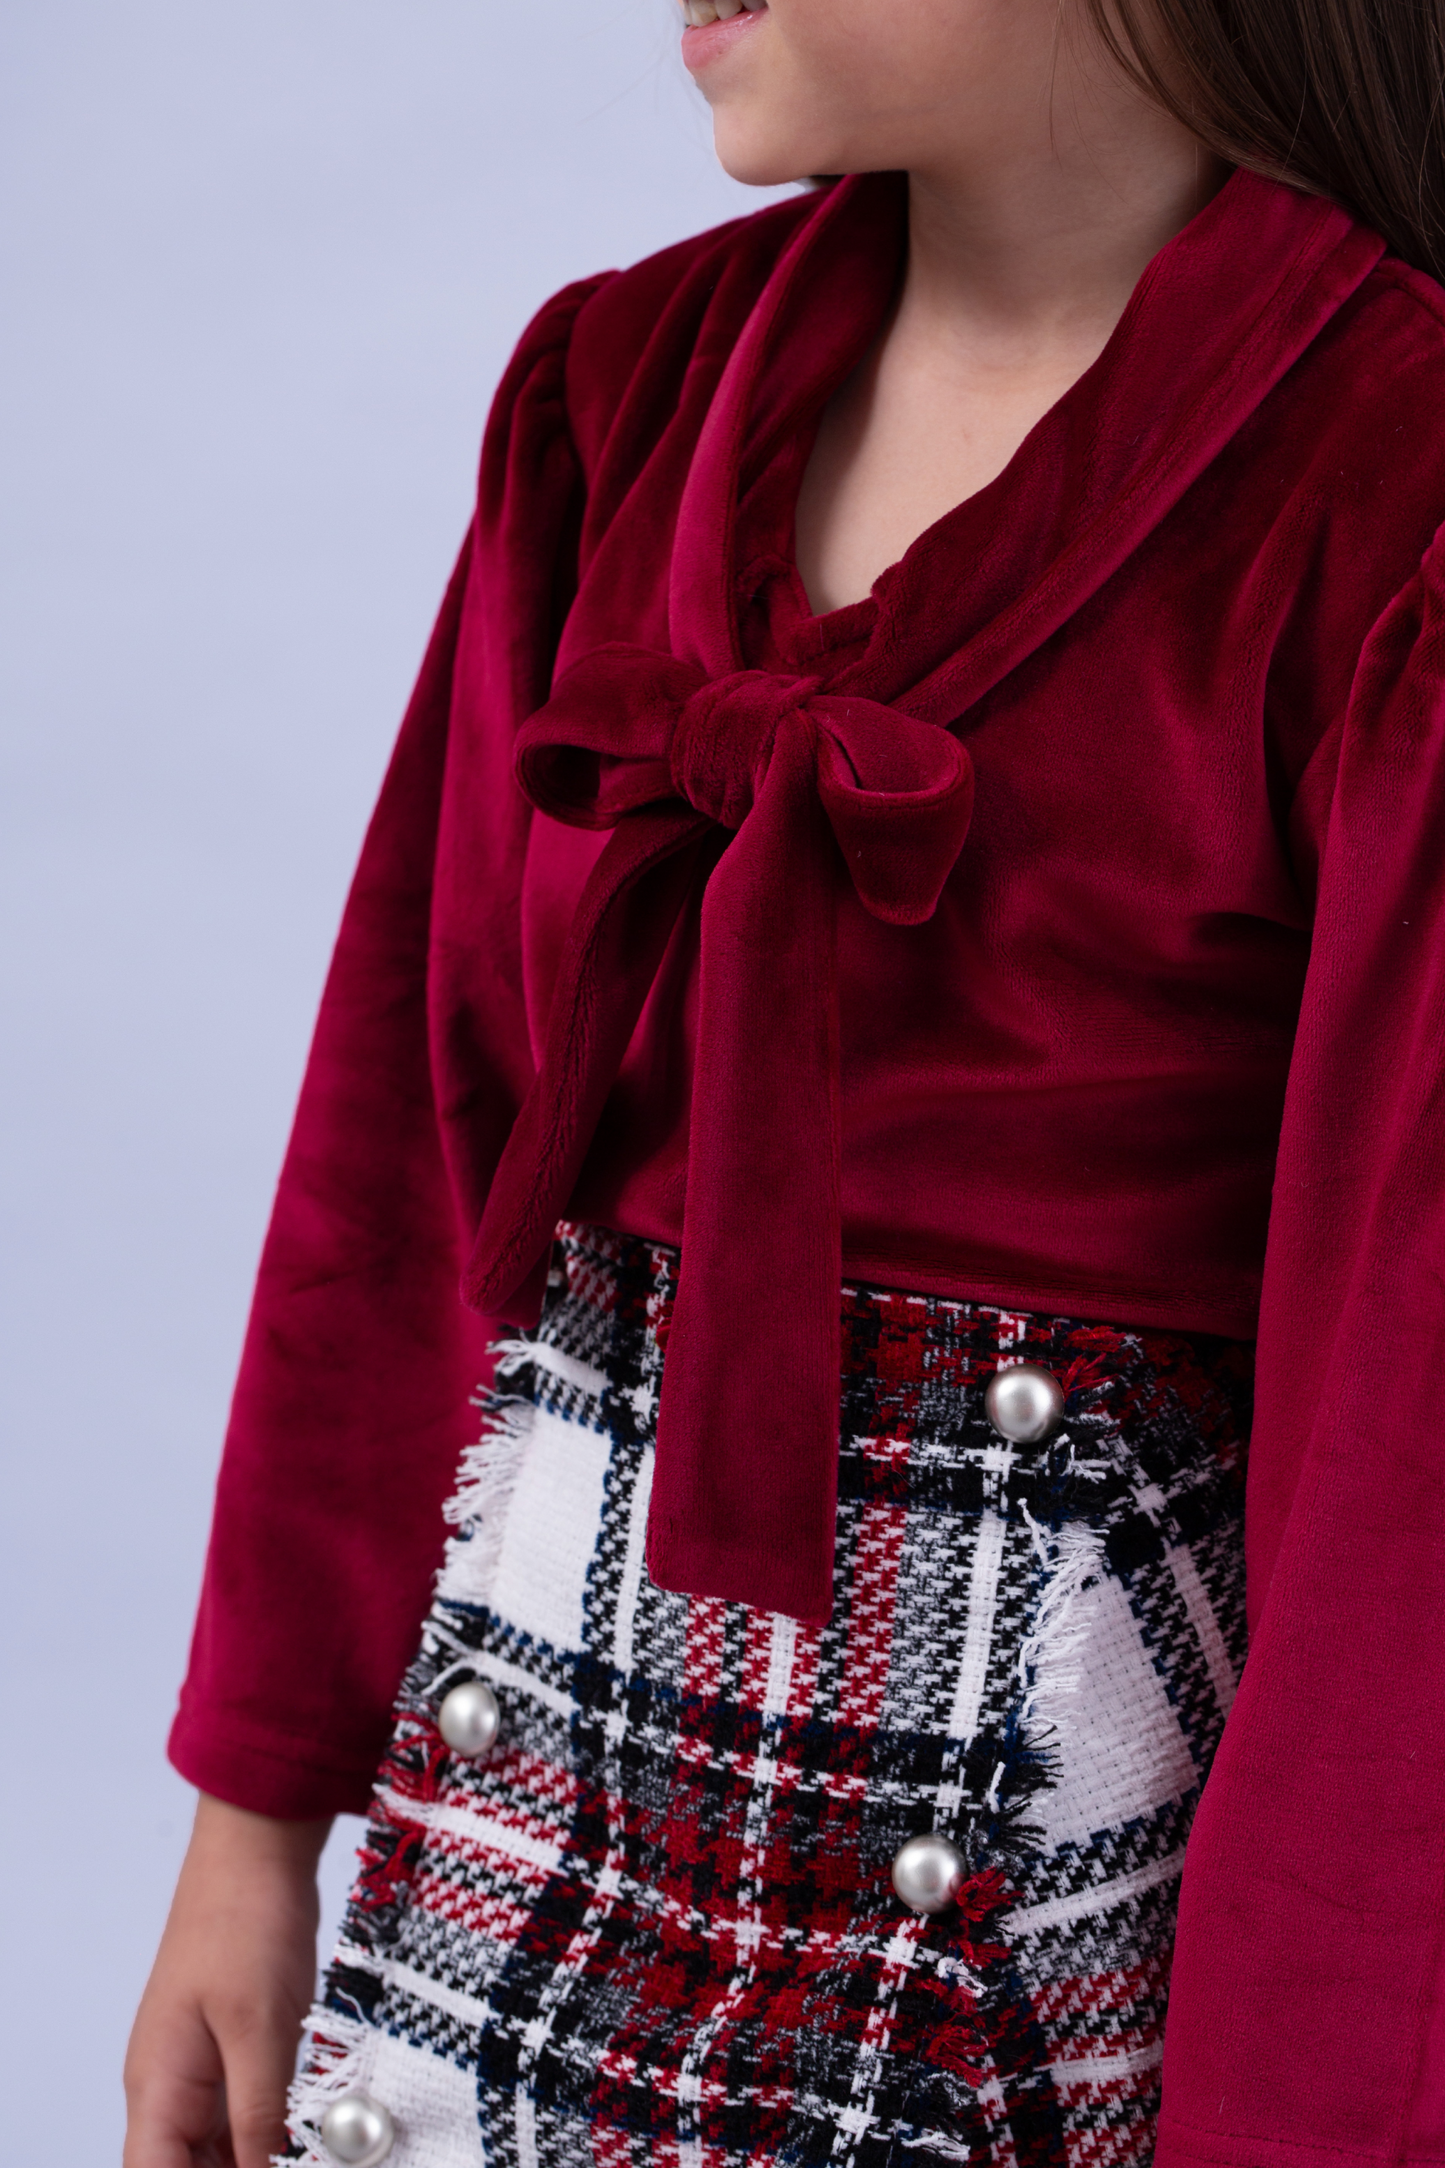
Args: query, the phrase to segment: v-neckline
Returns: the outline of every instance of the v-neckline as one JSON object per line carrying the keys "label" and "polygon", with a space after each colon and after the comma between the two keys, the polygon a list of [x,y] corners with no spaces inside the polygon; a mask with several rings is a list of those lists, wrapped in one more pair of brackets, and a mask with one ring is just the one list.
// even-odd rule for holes
{"label": "v-neckline", "polygon": [[1384,243],[1337,206],[1240,170],[1148,264],[1100,356],[1034,426],[997,478],[935,520],[875,582],[870,596],[839,611],[812,613],[790,547],[802,460],[826,401],[863,357],[895,293],[906,236],[906,178],[900,174],[858,175],[835,185],[800,226],[774,268],[730,357],[697,444],[678,516],[669,611],[674,651],[719,674],[748,664],[742,576],[771,563],[791,602],[770,616],[773,640],[842,689],[900,703],[916,713],[957,714],[1069,617],[1165,514],[1376,263]]}

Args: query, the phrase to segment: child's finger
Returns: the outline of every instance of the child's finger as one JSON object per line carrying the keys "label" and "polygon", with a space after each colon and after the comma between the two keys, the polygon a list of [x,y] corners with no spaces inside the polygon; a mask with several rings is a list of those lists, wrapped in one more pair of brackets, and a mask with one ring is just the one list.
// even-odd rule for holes
{"label": "child's finger", "polygon": [[286,2143],[285,2114],[287,2093],[295,2064],[297,2025],[290,2016],[252,2025],[219,2041],[225,2066],[225,2098],[231,2145],[237,2168],[265,2168]]}
{"label": "child's finger", "polygon": [[224,2102],[221,2086],[215,2077],[191,2076],[155,2065],[140,2084],[129,2087],[127,2132],[123,2154],[123,2168],[206,2168],[224,2158],[216,2143],[224,2127]]}

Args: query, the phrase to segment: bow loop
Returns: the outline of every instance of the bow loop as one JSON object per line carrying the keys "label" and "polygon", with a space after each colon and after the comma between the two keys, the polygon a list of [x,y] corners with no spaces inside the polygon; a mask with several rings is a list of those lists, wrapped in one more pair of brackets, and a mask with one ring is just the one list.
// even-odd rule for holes
{"label": "bow loop", "polygon": [[607,829],[643,807],[677,799],[725,829],[740,831],[764,785],[779,731],[790,717],[798,717],[808,734],[816,788],[860,899],[872,914],[890,923],[915,924],[930,917],[968,831],[973,795],[972,762],[953,734],[874,700],[822,691],[819,679],[745,669],[713,680],[692,662],[616,643],[589,653],[563,673],[550,700],[521,727],[514,767],[520,787],[537,808],[573,826]]}
{"label": "bow loop", "polygon": [[591,829],[612,828],[627,813],[676,795],[668,759],[677,720],[692,695],[708,681],[700,668],[672,656],[620,643],[609,643],[587,654],[560,676],[550,699],[519,728],[514,754],[514,775],[525,796],[541,811],[570,825]]}
{"label": "bow loop", "polygon": [[[893,925],[930,917],[968,831],[974,781],[968,754],[949,731],[887,704],[826,690],[820,679],[749,669],[716,676],[672,655],[610,644],[564,670],[549,701],[517,733],[515,777],[538,810],[577,827],[612,830],[580,895],[557,971],[544,1060],[498,1165],[464,1284],[470,1299],[493,1314],[532,1316],[537,1266],[569,1199],[680,913],[705,879],[681,1277],[665,1359],[647,1551],[659,1585],[728,1597],[809,1619],[828,1615],[836,1500],[841,1229],[837,965],[838,853],[866,910]],[[736,1321],[744,1320],[754,1360],[737,1360]],[[732,833],[720,854],[710,840],[719,828]]]}
{"label": "bow loop", "polygon": [[740,829],[763,785],[779,729],[789,715],[804,714],[817,679],[786,679],[765,671],[747,670],[703,683],[687,700],[678,715],[671,751],[671,772],[678,794],[697,810],[729,830]]}
{"label": "bow loop", "polygon": [[965,748],[948,732],[905,715],[900,710],[861,698],[822,696],[814,704],[820,726],[817,765],[819,795],[861,901],[873,916],[894,924],[917,924],[930,918],[965,839],[971,819],[974,790],[972,762]]}

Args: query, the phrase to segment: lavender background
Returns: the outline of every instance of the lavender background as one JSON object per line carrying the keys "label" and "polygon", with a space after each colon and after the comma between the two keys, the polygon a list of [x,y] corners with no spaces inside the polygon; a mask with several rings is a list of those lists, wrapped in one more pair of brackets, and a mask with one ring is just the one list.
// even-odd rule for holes
{"label": "lavender background", "polygon": [[[672,0],[231,0],[9,0],[0,18],[0,1406],[4,1507],[4,1963],[0,1994],[5,2168],[99,2168],[120,2158],[120,2057],[188,1828],[191,1796],[161,1758],[200,1569],[213,1475],[249,1288],[322,976],[361,830],[467,511],[477,442],[491,389],[526,316],[556,286],[758,204],[714,166],[705,111],[679,65]],[[325,1863],[328,1912],[338,1911],[357,1825],[340,1829]]]}

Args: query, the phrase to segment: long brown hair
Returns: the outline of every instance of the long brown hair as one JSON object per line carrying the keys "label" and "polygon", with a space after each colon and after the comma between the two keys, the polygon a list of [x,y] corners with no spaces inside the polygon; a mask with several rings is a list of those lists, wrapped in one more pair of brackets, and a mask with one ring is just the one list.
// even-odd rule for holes
{"label": "long brown hair", "polygon": [[1225,159],[1337,200],[1378,230],[1397,254],[1445,282],[1445,0],[1088,0],[1090,14],[1110,51],[1140,85]]}

